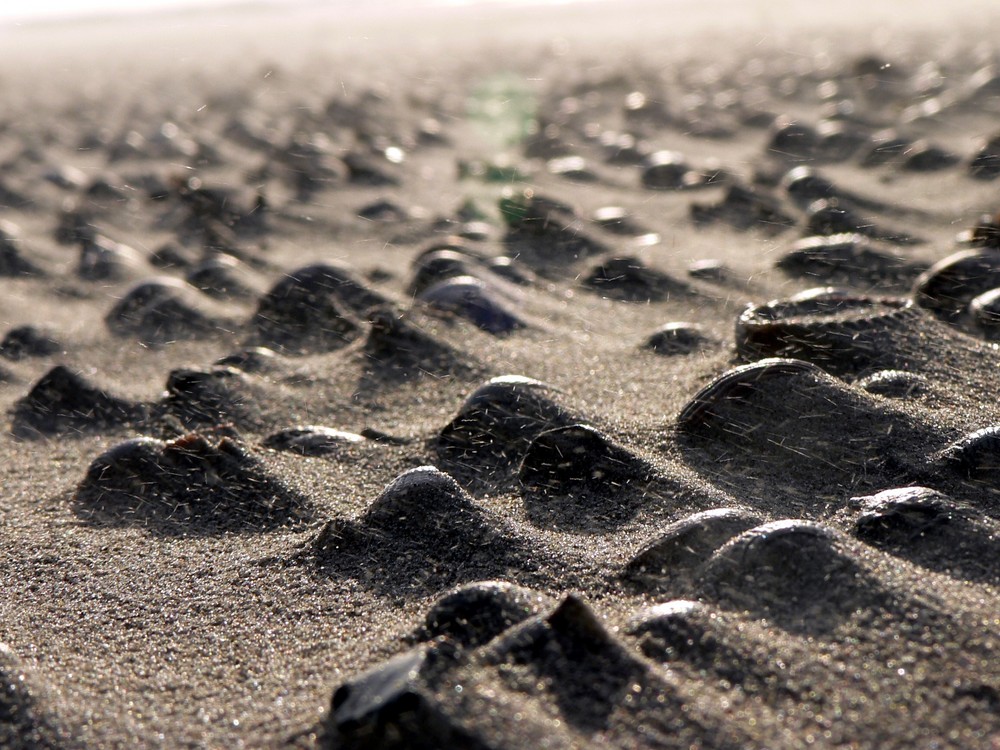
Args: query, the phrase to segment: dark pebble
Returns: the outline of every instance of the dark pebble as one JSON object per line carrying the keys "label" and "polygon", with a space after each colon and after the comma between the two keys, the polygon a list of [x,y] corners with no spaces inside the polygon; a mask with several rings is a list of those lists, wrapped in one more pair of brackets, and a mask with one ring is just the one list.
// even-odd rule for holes
{"label": "dark pebble", "polygon": [[796,221],[784,208],[778,199],[760,189],[736,183],[729,185],[723,198],[716,204],[691,203],[690,216],[695,225],[706,225],[719,221],[743,231],[753,228],[772,234],[780,233],[795,225]]}
{"label": "dark pebble", "polygon": [[869,393],[889,398],[908,398],[925,394],[929,388],[929,382],[926,377],[919,374],[898,370],[880,370],[857,381],[855,385]]}
{"label": "dark pebble", "polygon": [[758,615],[764,615],[784,629],[794,632],[812,634],[829,632],[861,608],[868,606],[885,607],[877,582],[864,572],[853,555],[841,549],[839,534],[828,527],[805,520],[782,520],[765,524],[744,532],[721,547],[705,564],[701,573],[701,582],[714,596]]}
{"label": "dark pebble", "polygon": [[137,338],[145,343],[158,344],[181,339],[199,338],[233,330],[234,325],[212,301],[187,284],[173,277],[158,277],[141,282],[129,289],[105,316],[105,324],[114,335]]}
{"label": "dark pebble", "polygon": [[110,240],[102,235],[81,243],[77,272],[80,277],[89,281],[119,281],[134,277],[144,271],[144,262],[139,253],[131,247]]}
{"label": "dark pebble", "polygon": [[776,267],[792,275],[813,277],[819,279],[839,279],[870,281],[887,281],[911,279],[923,271],[923,267],[904,257],[879,250],[865,236],[855,233],[806,237],[796,242],[776,263]]}
{"label": "dark pebble", "polygon": [[116,445],[94,459],[76,493],[77,511],[86,521],[99,524],[134,526],[165,534],[216,533],[227,531],[263,531],[284,526],[297,526],[309,521],[313,514],[311,502],[274,475],[240,443],[228,437],[217,438],[210,433],[192,433],[168,442],[148,437],[132,438]]}
{"label": "dark pebble", "polygon": [[630,302],[659,301],[670,297],[691,294],[693,289],[685,282],[678,280],[663,272],[650,267],[638,258],[629,256],[619,256],[605,259],[594,265],[582,281],[583,285],[605,297]]}
{"label": "dark pebble", "polygon": [[851,498],[851,504],[860,507],[862,511],[854,523],[854,533],[860,539],[867,542],[883,544],[911,543],[936,528],[952,521],[958,514],[957,506],[943,493],[924,487],[907,487],[887,490],[870,497]]}
{"label": "dark pebble", "polygon": [[721,260],[715,259],[703,259],[692,262],[688,267],[688,276],[695,279],[714,282],[726,282],[731,276],[732,272]]}
{"label": "dark pebble", "polygon": [[287,451],[306,456],[324,456],[341,452],[345,447],[364,442],[365,438],[358,434],[323,426],[308,425],[306,426],[289,428],[273,433],[264,439],[262,446],[278,450]]}
{"label": "dark pebble", "polygon": [[420,293],[418,299],[433,309],[452,314],[468,320],[482,330],[494,335],[504,335],[528,326],[513,310],[514,302],[506,299],[496,290],[483,281],[471,276],[457,276],[437,283]]}
{"label": "dark pebble", "polygon": [[642,164],[641,182],[644,188],[655,190],[683,190],[698,186],[703,180],[701,176],[691,168],[683,155],[677,152],[669,151],[658,151],[649,155]]}
{"label": "dark pebble", "polygon": [[908,171],[919,172],[930,172],[948,169],[958,164],[960,160],[960,156],[924,140],[918,140],[910,145],[903,153],[900,168]]}
{"label": "dark pebble", "polygon": [[626,576],[642,578],[683,576],[705,561],[720,547],[733,537],[762,523],[764,519],[758,515],[739,509],[719,508],[693,514],[673,523],[640,549],[628,562],[624,571]]}
{"label": "dark pebble", "polygon": [[253,319],[253,325],[265,343],[278,349],[284,348],[294,351],[335,349],[345,345],[360,335],[360,326],[351,314],[363,314],[377,305],[386,303],[384,298],[371,291],[340,268],[326,264],[316,264],[294,271],[278,282],[261,298]]}
{"label": "dark pebble", "polygon": [[142,405],[113,395],[89,382],[83,376],[63,365],[56,365],[38,380],[26,396],[14,405],[12,432],[19,437],[36,437],[40,435],[70,434],[76,432],[90,432],[131,423],[146,415],[146,410]]}
{"label": "dark pebble", "polygon": [[212,297],[223,300],[245,297],[261,293],[262,287],[251,271],[237,258],[224,254],[216,254],[190,268],[185,275],[186,280],[191,286]]}
{"label": "dark pebble", "polygon": [[982,145],[970,161],[968,167],[970,176],[984,181],[993,180],[1000,176],[1000,133],[992,137]]}
{"label": "dark pebble", "polygon": [[228,367],[216,367],[210,370],[201,370],[182,368],[173,370],[169,373],[166,384],[166,397],[161,404],[189,429],[214,426],[230,423],[245,427],[255,426],[259,420],[259,408],[254,397],[248,376],[239,369]]}
{"label": "dark pebble", "polygon": [[994,338],[1000,332],[1000,287],[983,293],[975,297],[970,301],[968,309],[974,325]]}
{"label": "dark pebble", "polygon": [[871,137],[871,148],[860,157],[859,164],[863,167],[877,167],[899,159],[912,145],[912,141],[899,135],[894,131],[887,130],[877,132]]}
{"label": "dark pebble", "polygon": [[815,158],[819,144],[819,136],[814,127],[780,116],[774,123],[766,148],[767,154],[791,161],[806,161]]}
{"label": "dark pebble", "polygon": [[661,355],[677,355],[688,354],[701,348],[711,341],[700,327],[694,324],[682,322],[672,322],[664,325],[658,329],[645,340],[642,347]]}
{"label": "dark pebble", "polygon": [[808,360],[833,371],[855,371],[876,366],[889,356],[889,339],[919,321],[921,314],[908,298],[857,296],[837,290],[820,288],[783,300],[748,306],[737,320],[735,336],[737,350],[743,358],[780,357]]}
{"label": "dark pebble", "polygon": [[973,479],[985,479],[994,478],[1000,475],[1000,426],[995,425],[975,431],[949,446],[944,450],[941,456],[945,464],[966,478]]}
{"label": "dark pebble", "polygon": [[591,426],[578,424],[553,429],[543,432],[532,440],[519,466],[519,479],[525,488],[542,494],[565,495],[582,488],[590,488],[618,492],[627,486],[647,482],[655,473],[648,463],[633,453],[615,444],[606,436]]}
{"label": "dark pebble", "polygon": [[214,364],[218,366],[235,368],[250,373],[260,372],[274,367],[277,363],[279,358],[276,352],[266,347],[252,347],[232,353],[217,360]]}
{"label": "dark pebble", "polygon": [[0,224],[0,276],[10,277],[42,275],[42,270],[37,264],[25,257],[23,242],[20,237],[20,231],[14,224],[5,221]]}
{"label": "dark pebble", "polygon": [[546,430],[569,425],[578,421],[573,414],[555,400],[556,393],[553,388],[539,381],[519,376],[502,376],[492,379],[475,390],[465,401],[454,418],[441,431],[438,438],[441,448],[467,456],[486,454],[509,461],[519,462],[533,439]]}
{"label": "dark pebble", "polygon": [[913,288],[913,297],[916,304],[950,323],[957,323],[966,313],[970,301],[978,295],[1000,286],[1000,251],[991,249],[961,251],[948,256],[932,266],[918,277]]}
{"label": "dark pebble", "polygon": [[53,355],[63,351],[63,346],[57,339],[54,334],[44,329],[29,324],[10,329],[0,343],[0,356],[13,361],[36,357],[44,357]]}
{"label": "dark pebble", "polygon": [[772,388],[772,382],[797,377],[802,374],[822,374],[822,370],[812,363],[793,359],[765,359],[735,368],[721,375],[699,391],[677,416],[677,428],[682,431],[696,431],[706,424],[720,419],[726,421],[725,414],[715,414],[718,406],[728,406],[733,402],[751,396],[756,390]]}
{"label": "dark pebble", "polygon": [[443,636],[454,640],[467,648],[473,648],[483,645],[520,622],[538,614],[548,603],[547,598],[535,591],[502,581],[485,581],[464,585],[438,599],[426,615],[421,635],[426,640]]}

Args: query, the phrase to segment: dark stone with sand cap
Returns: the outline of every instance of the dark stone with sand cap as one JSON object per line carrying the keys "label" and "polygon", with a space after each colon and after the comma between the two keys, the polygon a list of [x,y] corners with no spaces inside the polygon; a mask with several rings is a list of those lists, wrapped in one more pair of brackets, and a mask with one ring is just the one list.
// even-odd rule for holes
{"label": "dark stone with sand cap", "polygon": [[951,168],[960,162],[960,157],[956,154],[928,141],[921,139],[913,143],[903,151],[900,168],[907,171],[918,172],[933,172]]}
{"label": "dark stone with sand cap", "polygon": [[817,288],[789,298],[747,307],[737,319],[735,337],[737,350],[743,358],[781,357],[807,360],[835,372],[853,372],[878,366],[882,361],[892,365],[891,340],[923,317],[908,298],[862,296],[830,288]]}
{"label": "dark stone with sand cap", "polygon": [[872,242],[863,235],[855,233],[811,236],[797,241],[777,260],[776,267],[791,275],[831,280],[843,278],[849,281],[890,282],[915,278],[925,267],[905,257],[885,252],[876,248]]}
{"label": "dark stone with sand cap", "polygon": [[993,249],[971,249],[952,254],[931,266],[916,280],[913,290],[913,298],[917,305],[932,312],[947,322],[956,323],[965,315],[969,302],[978,295],[1000,286],[1000,251]]}
{"label": "dark stone with sand cap", "polygon": [[1000,176],[1000,133],[988,139],[979,149],[970,161],[968,167],[969,174],[974,178],[986,181],[995,179]]}
{"label": "dark stone with sand cap", "polygon": [[89,281],[119,281],[131,278],[144,271],[144,262],[140,254],[131,247],[113,241],[105,237],[98,235],[91,239],[87,239],[81,242],[77,273],[82,278]]}
{"label": "dark stone with sand cap", "polygon": [[429,252],[423,252],[413,261],[411,279],[407,289],[409,295],[418,295],[436,284],[448,279],[463,276],[476,276],[481,267],[479,257],[456,249],[443,248]]}
{"label": "dark stone with sand cap", "polygon": [[322,456],[339,453],[350,446],[365,442],[365,438],[358,434],[319,425],[306,425],[283,429],[269,435],[261,442],[265,447],[295,453],[306,456]]}
{"label": "dark stone with sand cap", "polygon": [[831,631],[860,608],[887,605],[879,585],[842,541],[842,535],[831,528],[811,521],[787,519],[768,523],[743,532],[718,549],[704,565],[699,575],[700,585],[715,598],[775,620],[786,630],[805,633],[823,633]]}
{"label": "dark stone with sand cap", "polygon": [[442,636],[450,638],[467,648],[474,648],[486,643],[515,625],[539,613],[549,602],[547,597],[533,590],[502,581],[482,581],[461,586],[438,599],[428,612],[421,630],[421,637],[429,640]]}
{"label": "dark stone with sand cap", "polygon": [[253,326],[265,343],[279,349],[283,348],[295,351],[335,349],[344,346],[360,334],[360,327],[353,315],[384,303],[384,299],[357,283],[341,269],[328,264],[317,264],[304,267],[292,272],[278,282],[261,298],[253,319]]}
{"label": "dark stone with sand cap", "polygon": [[440,447],[449,453],[488,455],[518,462],[534,438],[547,430],[577,422],[575,415],[557,401],[557,390],[543,382],[520,376],[509,375],[493,378],[475,390],[465,401],[454,418],[439,433],[438,442]]}
{"label": "dark stone with sand cap", "polygon": [[458,276],[440,281],[419,294],[418,299],[435,310],[453,314],[469,321],[482,330],[494,335],[504,335],[528,326],[524,320],[513,311],[513,301],[506,300],[501,293],[486,282],[471,276]]}
{"label": "dark stone with sand cap", "polygon": [[226,311],[193,287],[178,279],[164,276],[145,280],[130,288],[105,316],[105,323],[111,332],[119,336],[136,338],[147,343],[164,343],[175,340],[196,338],[219,334],[235,327],[234,322],[225,316]]}
{"label": "dark stone with sand cap", "polygon": [[853,205],[853,200],[831,199],[820,199],[810,203],[806,210],[807,216],[806,230],[808,234],[819,235],[833,235],[849,233],[856,233],[886,242],[899,245],[909,245],[920,244],[923,240],[903,229],[878,225],[869,213],[861,213]]}
{"label": "dark stone with sand cap", "polygon": [[735,368],[721,375],[699,391],[677,416],[677,428],[684,432],[696,431],[720,417],[716,414],[717,408],[751,396],[756,390],[769,388],[772,381],[780,381],[803,374],[823,373],[821,369],[812,363],[794,359],[768,358]]}
{"label": "dark stone with sand cap", "polygon": [[49,356],[61,352],[64,348],[52,332],[34,325],[27,324],[10,329],[0,342],[0,355],[7,359],[15,361],[29,358]]}
{"label": "dark stone with sand cap", "polygon": [[727,189],[722,199],[715,204],[692,203],[690,207],[690,216],[695,225],[707,225],[717,221],[721,221],[739,230],[757,229],[770,233],[779,233],[794,225],[796,221],[786,210],[777,198],[758,188],[732,182]]}
{"label": "dark stone with sand cap", "polygon": [[656,190],[683,190],[698,186],[703,182],[703,177],[693,170],[683,155],[673,151],[658,151],[649,155],[645,160],[642,166],[641,182],[644,188]]}
{"label": "dark stone with sand cap", "polygon": [[938,526],[951,522],[959,513],[959,509],[947,495],[926,487],[913,486],[886,490],[870,497],[852,498],[851,503],[859,506],[863,510],[854,523],[854,534],[863,541],[883,543],[911,542],[915,539],[926,534]]}
{"label": "dark stone with sand cap", "polygon": [[246,427],[256,426],[260,418],[255,389],[251,385],[250,376],[237,368],[217,366],[207,370],[180,368],[170,371],[166,384],[166,396],[160,403],[172,416],[178,418],[187,428],[208,427],[228,423]]}
{"label": "dark stone with sand cap", "polygon": [[762,523],[764,519],[757,514],[736,508],[718,508],[689,515],[670,525],[640,549],[628,562],[624,571],[626,576],[635,578],[684,576],[709,557],[727,541],[738,534]]}
{"label": "dark stone with sand cap", "polygon": [[815,158],[819,144],[819,137],[814,127],[785,117],[780,117],[775,120],[766,148],[768,155],[792,161],[805,161]]}
{"label": "dark stone with sand cap", "polygon": [[446,671],[454,657],[448,653],[444,643],[419,646],[396,656],[341,685],[333,693],[327,724],[325,748],[343,750],[487,750],[493,745],[481,739],[451,718],[435,693],[436,676]]}
{"label": "dark stone with sand cap", "polygon": [[75,495],[76,513],[91,524],[117,526],[136,526],[157,533],[172,535],[222,533],[227,531],[258,532],[286,526],[299,527],[313,518],[312,502],[277,477],[241,443],[231,438],[206,432],[189,434],[168,442],[149,437],[132,438],[112,447],[93,460]]}
{"label": "dark stone with sand cap", "polygon": [[859,160],[859,166],[872,168],[884,165],[900,158],[912,144],[912,140],[900,135],[893,130],[881,130],[872,135],[870,148],[862,154]]}
{"label": "dark stone with sand cap", "polygon": [[712,341],[698,325],[690,323],[681,322],[672,322],[663,325],[643,341],[642,347],[661,355],[683,355],[699,350]]}
{"label": "dark stone with sand cap", "polygon": [[582,220],[574,208],[563,202],[527,189],[505,195],[500,202],[501,215],[508,228],[504,240],[508,254],[537,267],[550,267],[552,263],[571,262],[608,252],[610,247],[586,233],[580,225]]}
{"label": "dark stone with sand cap", "polygon": [[[313,539],[311,547],[320,568],[361,579],[374,586],[434,588],[454,585],[463,581],[492,578],[512,567],[523,570],[531,568],[528,549],[509,525],[485,510],[448,474],[432,466],[422,466],[403,473],[390,482],[357,519],[335,519],[327,523]],[[373,575],[372,566],[384,572],[380,575]]]}
{"label": "dark stone with sand cap", "polygon": [[185,275],[186,280],[191,286],[212,297],[223,300],[250,296],[261,291],[261,285],[250,270],[238,259],[230,255],[222,254],[215,254],[189,269]]}
{"label": "dark stone with sand cap", "polygon": [[889,369],[877,371],[857,381],[855,385],[869,393],[888,398],[908,398],[925,394],[930,389],[930,381],[924,376],[917,373]]}
{"label": "dark stone with sand cap", "polygon": [[533,439],[520,464],[519,477],[523,487],[544,493],[565,494],[575,489],[587,487],[620,491],[627,485],[648,481],[654,474],[652,467],[644,460],[630,451],[613,443],[608,437],[589,425],[577,424],[545,431]]}
{"label": "dark stone with sand cap", "polygon": [[970,301],[968,309],[973,322],[978,328],[991,338],[997,337],[1000,332],[1000,287],[983,293],[975,297]]}
{"label": "dark stone with sand cap", "polygon": [[217,360],[214,364],[218,366],[235,368],[250,373],[265,371],[276,366],[280,359],[278,354],[273,350],[266,347],[249,347],[225,356]]}
{"label": "dark stone with sand cap", "polygon": [[993,425],[973,432],[950,445],[942,452],[940,457],[944,465],[949,467],[969,479],[991,480],[996,481],[1000,476],[1000,425]]}
{"label": "dark stone with sand cap", "polygon": [[636,236],[647,233],[647,229],[635,221],[630,211],[620,206],[604,206],[594,211],[590,220],[606,231],[619,235]]}
{"label": "dark stone with sand cap", "polygon": [[685,282],[674,278],[664,272],[652,268],[638,258],[629,256],[618,256],[605,259],[594,265],[582,282],[587,288],[609,298],[632,302],[658,301],[673,296],[691,294],[694,290]]}
{"label": "dark stone with sand cap", "polygon": [[116,396],[93,384],[78,373],[63,365],[56,365],[38,380],[26,396],[16,402],[13,412],[13,433],[20,437],[86,432],[130,424],[146,415],[147,409],[141,404]]}
{"label": "dark stone with sand cap", "polygon": [[43,275],[42,269],[34,262],[25,257],[23,244],[18,227],[10,222],[0,220],[0,276],[13,277]]}

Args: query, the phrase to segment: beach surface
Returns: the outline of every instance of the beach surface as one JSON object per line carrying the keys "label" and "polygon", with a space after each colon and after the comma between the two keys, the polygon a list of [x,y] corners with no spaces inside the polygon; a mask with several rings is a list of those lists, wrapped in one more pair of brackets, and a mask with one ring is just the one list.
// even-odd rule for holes
{"label": "beach surface", "polygon": [[0,26],[0,407],[7,421],[0,437],[0,746],[16,748],[868,748],[1000,748],[1000,291],[1000,57],[996,45],[1000,13],[988,3],[633,2],[375,5],[363,9],[300,4]]}

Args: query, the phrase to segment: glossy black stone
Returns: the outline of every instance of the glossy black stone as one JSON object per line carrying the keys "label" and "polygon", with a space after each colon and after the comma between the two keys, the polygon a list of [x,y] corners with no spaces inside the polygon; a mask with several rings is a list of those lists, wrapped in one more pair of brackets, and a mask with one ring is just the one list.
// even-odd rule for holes
{"label": "glossy black stone", "polygon": [[468,320],[478,328],[494,335],[505,335],[527,326],[526,322],[514,311],[513,300],[505,299],[501,293],[482,280],[469,276],[460,276],[444,280],[426,289],[417,298],[435,310],[450,313]]}

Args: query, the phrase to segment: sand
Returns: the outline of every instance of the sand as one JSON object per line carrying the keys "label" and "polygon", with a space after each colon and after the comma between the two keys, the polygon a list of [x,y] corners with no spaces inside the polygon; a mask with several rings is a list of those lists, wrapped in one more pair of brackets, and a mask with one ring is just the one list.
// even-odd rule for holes
{"label": "sand", "polygon": [[[996,133],[996,11],[987,5],[679,2],[548,7],[246,9],[0,29],[4,107],[0,141],[4,267],[0,335],[30,324],[36,339],[0,345],[0,398],[8,426],[1,438],[0,746],[56,748],[177,747],[1000,747],[1000,500],[995,437],[974,433],[999,423],[996,327],[973,323],[968,300],[1000,284],[994,253],[944,291],[917,276],[971,242],[960,236],[997,210],[996,182],[969,170],[981,143]],[[840,253],[789,257],[801,238],[832,227],[815,218],[787,172],[811,166],[862,219]],[[830,116],[863,136],[847,155],[811,145],[814,129],[773,141],[778,117],[813,127]],[[681,181],[668,190],[643,185],[643,158],[668,149],[687,165],[648,178]],[[896,156],[866,167],[874,133],[893,127],[905,140]],[[595,211],[622,206],[628,219],[600,226]],[[648,340],[666,323],[687,324],[653,349]],[[443,243],[453,252],[416,266],[420,253]],[[809,301],[787,300],[816,286],[840,289]],[[547,158],[585,157],[565,176]]]}

